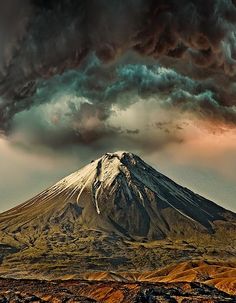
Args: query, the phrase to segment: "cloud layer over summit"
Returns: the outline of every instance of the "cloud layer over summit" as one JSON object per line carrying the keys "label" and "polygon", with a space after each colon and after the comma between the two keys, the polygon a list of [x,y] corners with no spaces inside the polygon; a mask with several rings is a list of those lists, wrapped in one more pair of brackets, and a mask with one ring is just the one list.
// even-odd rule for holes
{"label": "cloud layer over summit", "polygon": [[[185,156],[186,168],[195,160],[196,167],[204,166],[216,170],[213,164],[218,163],[219,183],[226,174],[231,183],[235,184],[235,177],[230,174],[234,163],[236,128],[236,0],[32,0],[0,1],[0,138],[3,154],[1,158],[16,157],[15,153],[10,151],[28,152],[39,157],[55,157],[55,166],[62,162],[56,157],[70,158],[72,154],[79,155],[79,163],[84,163],[104,152],[122,149],[133,151],[154,161],[153,155],[164,152],[163,164],[171,156],[173,167]],[[225,159],[225,163],[219,161],[221,156]],[[230,201],[235,192],[231,191]]]}
{"label": "cloud layer over summit", "polygon": [[[0,128],[3,133],[10,134],[20,124],[18,114],[27,110],[32,117],[39,106],[54,102],[63,87],[64,103],[68,100],[64,113],[59,116],[53,113],[49,120],[59,121],[62,116],[67,115],[67,122],[63,124],[63,129],[58,128],[61,134],[61,143],[66,136],[64,143],[90,143],[100,137],[109,136],[124,130],[108,125],[107,119],[112,115],[112,107],[117,106],[125,109],[141,98],[144,102],[151,97],[160,100],[161,106],[174,107],[180,110],[195,113],[200,117],[225,124],[234,128],[236,121],[235,98],[236,50],[235,42],[236,8],[235,2],[230,0],[186,1],[114,0],[110,1],[100,0],[62,0],[58,1],[30,0],[14,0],[0,3],[0,41],[0,82]],[[89,136],[87,132],[87,116],[95,123],[93,133],[90,123]]]}

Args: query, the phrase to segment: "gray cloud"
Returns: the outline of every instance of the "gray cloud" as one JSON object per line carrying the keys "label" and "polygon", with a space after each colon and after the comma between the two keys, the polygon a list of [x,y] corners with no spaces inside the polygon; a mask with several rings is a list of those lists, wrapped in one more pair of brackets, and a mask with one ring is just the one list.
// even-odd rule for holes
{"label": "gray cloud", "polygon": [[[127,1],[83,0],[62,0],[58,1],[30,0],[15,0],[2,5],[1,25],[0,68],[0,130],[10,136],[22,130],[35,142],[54,147],[81,144],[87,145],[102,144],[103,140],[118,136],[119,140],[129,141],[131,137],[137,141],[136,131],[141,132],[137,127],[128,130],[120,125],[114,127],[110,121],[114,114],[114,107],[125,110],[140,100],[156,99],[162,107],[192,113],[204,119],[234,127],[236,122],[235,103],[235,34],[236,12],[235,2],[228,0],[215,0],[201,1],[197,0],[161,1],[131,0]],[[137,52],[141,58],[134,54],[123,56],[128,51]],[[126,64],[134,59],[135,64]],[[151,63],[144,65],[143,60]]]}
{"label": "gray cloud", "polygon": [[[187,58],[197,65],[223,70],[226,74],[234,74],[235,68],[235,36],[236,8],[232,0],[210,0],[206,1],[192,0],[167,1],[137,0],[120,1],[114,0],[109,1],[103,0],[62,0],[58,1],[28,0],[12,0],[10,12],[19,11],[19,15],[12,27],[15,34],[14,43],[7,40],[0,45],[2,49],[9,49],[8,56],[4,66],[5,83],[11,81],[12,85],[3,85],[2,89],[3,93],[16,93],[16,86],[21,88],[24,84],[41,76],[45,77],[62,72],[66,69],[79,67],[82,59],[89,53],[95,51],[98,57],[106,62],[114,59],[129,49],[135,50],[141,54],[159,59],[164,56],[177,58],[181,60]],[[14,14],[12,13],[7,20],[7,25],[11,24]],[[8,36],[8,26],[3,32]]]}
{"label": "gray cloud", "polygon": [[[140,118],[128,128],[121,119],[115,124],[116,116],[131,109],[133,105],[140,102],[145,105],[144,111],[151,112],[161,109],[188,113],[196,115],[200,118],[226,124],[231,127],[235,125],[235,107],[221,104],[217,97],[217,91],[211,81],[197,81],[181,75],[174,71],[157,65],[131,64],[121,64],[104,67],[96,57],[92,57],[79,71],[72,70],[60,75],[55,76],[47,80],[40,80],[33,96],[23,99],[15,104],[15,113],[7,130],[8,135],[12,137],[21,132],[20,139],[34,145],[42,145],[58,149],[64,149],[73,146],[87,146],[91,148],[101,149],[113,146],[119,148],[138,148],[143,145],[148,149],[156,149],[172,142],[181,143],[183,140],[178,123],[179,116],[172,115],[173,122],[167,121],[160,122],[157,114],[149,124],[147,116],[141,123]],[[153,139],[144,133],[157,134],[160,139]],[[132,115],[141,114],[135,110]],[[24,102],[26,104],[25,109],[21,107]],[[152,107],[148,106],[151,100]],[[28,103],[32,105],[27,108]],[[215,88],[215,93],[211,92]],[[159,130],[158,134],[155,128]]]}

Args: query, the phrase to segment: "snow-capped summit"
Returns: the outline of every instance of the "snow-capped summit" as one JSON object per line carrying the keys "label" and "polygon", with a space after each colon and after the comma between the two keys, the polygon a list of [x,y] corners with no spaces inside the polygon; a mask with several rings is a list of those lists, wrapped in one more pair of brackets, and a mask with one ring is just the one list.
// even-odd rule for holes
{"label": "snow-capped summit", "polygon": [[234,215],[212,202],[177,184],[145,163],[142,159],[131,153],[123,151],[108,153],[58,182],[32,199],[19,206],[0,215],[0,230],[4,229],[9,235],[14,229],[28,228],[32,229],[32,225],[44,230],[46,225],[48,229],[56,227],[69,229],[72,233],[78,230],[94,229],[103,231],[107,233],[114,233],[132,238],[142,238],[157,239],[174,236],[179,234],[187,236],[199,232],[213,233],[217,222],[224,220]]}

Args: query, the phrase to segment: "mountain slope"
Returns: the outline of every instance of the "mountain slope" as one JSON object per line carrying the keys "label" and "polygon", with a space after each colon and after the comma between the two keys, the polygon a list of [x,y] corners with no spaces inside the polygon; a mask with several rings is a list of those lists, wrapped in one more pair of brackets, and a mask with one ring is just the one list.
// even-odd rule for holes
{"label": "mountain slope", "polygon": [[81,229],[95,229],[135,238],[161,239],[167,236],[177,234],[187,235],[198,232],[214,232],[215,222],[224,220],[235,219],[235,215],[185,188],[178,185],[152,168],[135,155],[124,152],[119,152],[112,154],[107,154],[67,177],[29,201],[11,210],[0,215],[0,230],[10,233],[15,233],[29,229],[39,232],[49,229],[58,224],[66,230]]}

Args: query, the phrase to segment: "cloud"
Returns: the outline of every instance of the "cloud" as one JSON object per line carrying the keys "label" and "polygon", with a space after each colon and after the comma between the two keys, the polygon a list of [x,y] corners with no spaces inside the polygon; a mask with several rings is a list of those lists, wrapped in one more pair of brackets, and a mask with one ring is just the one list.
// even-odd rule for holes
{"label": "cloud", "polygon": [[30,142],[56,148],[63,148],[78,145],[97,146],[117,135],[119,143],[129,141],[131,137],[135,141],[142,130],[137,126],[130,129],[124,128],[121,123],[115,127],[112,123],[115,107],[124,111],[141,100],[145,102],[155,98],[158,107],[190,114],[222,126],[235,127],[236,118],[235,105],[235,37],[236,9],[234,1],[211,0],[207,2],[196,0],[163,1],[139,0],[117,1],[93,0],[89,1],[77,0],[46,1],[40,0],[15,0],[8,4],[2,4],[1,26],[0,67],[0,130],[7,136],[24,138]]}
{"label": "cloud", "polygon": [[[106,62],[112,60],[129,49],[133,49],[141,54],[156,58],[165,56],[182,58],[186,55],[193,63],[204,67],[210,66],[223,68],[226,73],[234,73],[235,67],[235,36],[236,8],[234,2],[229,0],[211,0],[207,2],[196,0],[163,1],[139,0],[118,1],[94,0],[87,1],[81,0],[71,0],[47,1],[31,0],[25,1],[13,0],[9,11],[24,11],[28,12],[19,15],[14,27],[16,33],[18,44],[3,43],[13,49],[17,49],[15,56],[10,56],[11,66],[7,73],[10,77],[15,67],[22,76],[35,78],[38,74],[46,76],[60,72],[67,68],[78,67],[82,58],[90,52],[95,51],[98,57]],[[14,17],[13,13],[9,17]]]}
{"label": "cloud", "polygon": [[[235,75],[235,34],[236,8],[234,2],[229,0],[211,0],[206,3],[198,0],[159,1],[143,0],[112,1],[100,0],[66,0],[52,1],[26,0],[22,1],[14,0],[8,10],[10,14],[6,21],[7,25],[11,24],[13,19],[13,25],[2,27],[5,36],[10,38],[2,41],[1,51],[8,50],[8,54],[2,66],[4,80],[1,90],[4,95],[21,95],[29,92],[25,87],[30,83],[40,77],[48,77],[54,74],[62,73],[65,69],[78,68],[83,58],[93,51],[104,63],[115,59],[128,50],[133,50],[142,55],[157,59],[164,57],[177,58],[181,61],[186,59],[194,64],[205,68],[210,67],[216,70],[222,70],[224,74]],[[19,12],[16,19],[13,12]]]}
{"label": "cloud", "polygon": [[[180,114],[204,120],[216,124],[230,128],[235,127],[236,117],[235,107],[224,103],[218,98],[219,92],[211,81],[193,80],[174,71],[156,64],[147,65],[139,63],[135,64],[125,64],[121,63],[105,67],[94,55],[87,62],[80,70],[71,70],[61,75],[57,75],[47,80],[40,80],[34,95],[15,103],[10,112],[6,107],[5,112],[9,115],[7,121],[3,128],[8,136],[15,140],[57,149],[65,149],[74,146],[87,146],[100,149],[103,143],[106,146],[110,144],[118,147],[126,144],[132,148],[132,141],[135,148],[140,144],[148,146],[147,140],[152,139],[144,133],[148,131],[152,134],[154,129],[159,123],[163,123],[158,112],[165,111],[164,115],[167,117],[171,115],[172,122],[164,128],[159,126],[167,139],[163,139],[159,132],[160,139],[157,144],[150,143],[153,147],[171,142],[179,142],[183,140],[176,131]],[[134,115],[141,116],[129,128],[121,119],[114,124],[117,115],[121,116],[126,112],[132,110]],[[156,112],[156,117],[152,117],[152,123],[148,123],[149,117],[145,116],[145,112]],[[144,103],[140,115],[133,106],[137,103]]]}

